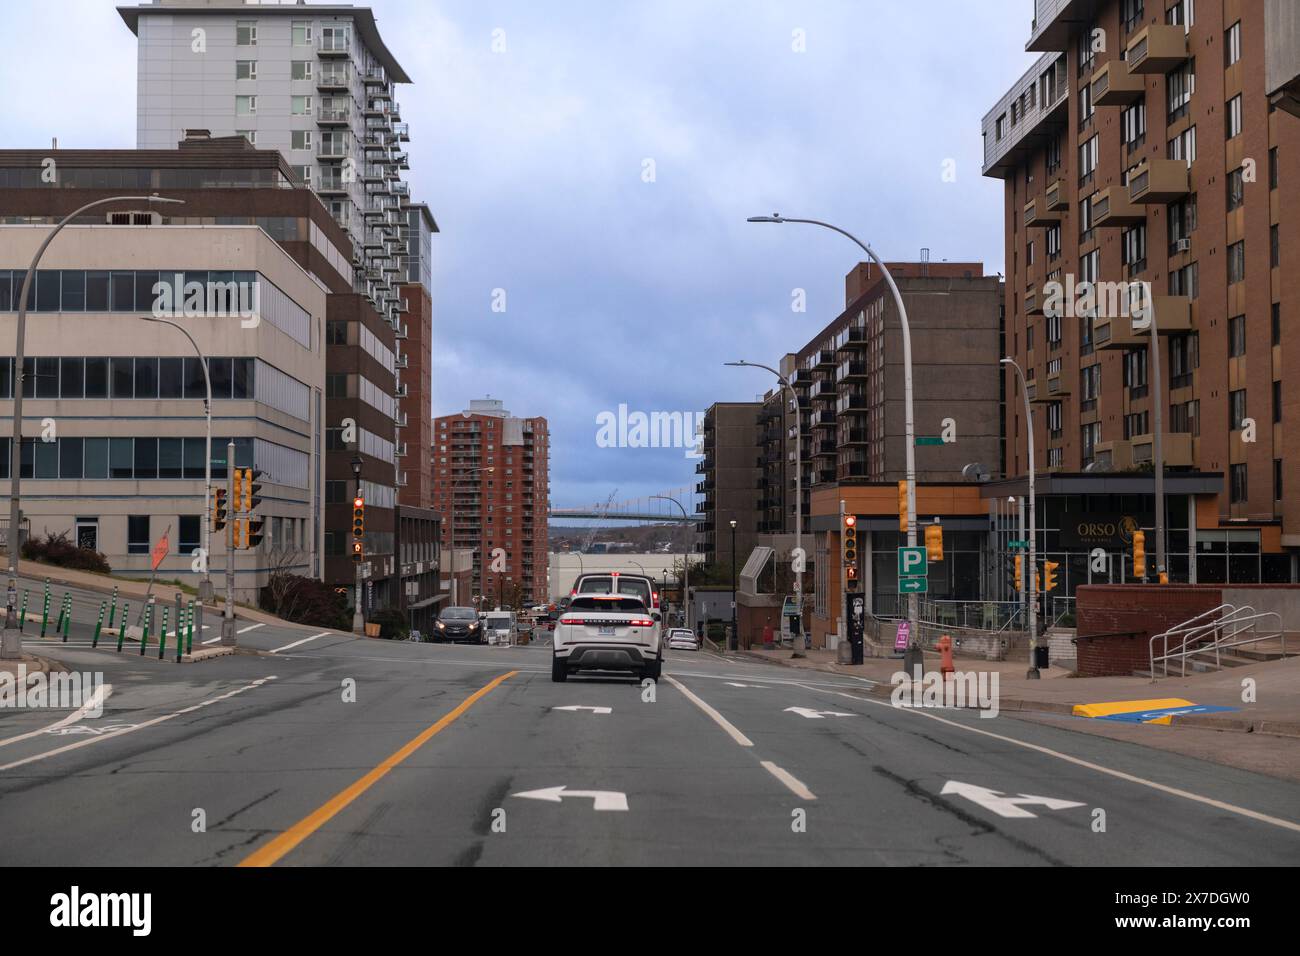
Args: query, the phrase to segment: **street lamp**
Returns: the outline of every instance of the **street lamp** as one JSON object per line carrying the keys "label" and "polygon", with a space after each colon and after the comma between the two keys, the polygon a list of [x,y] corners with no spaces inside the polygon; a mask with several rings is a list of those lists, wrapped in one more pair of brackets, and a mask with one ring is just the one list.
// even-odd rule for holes
{"label": "street lamp", "polygon": [[737,568],[736,535],[737,519],[730,519],[732,554],[732,590],[731,609],[732,613],[731,632],[731,649],[736,651],[739,647],[739,639],[737,627]]}
{"label": "street lamp", "polygon": [[[362,601],[363,601],[363,561],[356,561],[355,568],[355,591],[354,612],[352,625],[353,633],[364,634],[365,626]],[[351,461],[355,482],[355,496],[364,501],[362,490],[361,478],[364,462],[358,452]]]}
{"label": "street lamp", "polygon": [[[683,553],[682,597],[684,608],[684,627],[691,629],[691,608],[689,596],[689,552],[684,546]],[[652,498],[660,499],[672,502],[681,510],[684,521],[688,523],[690,519],[683,505],[674,497],[662,495],[653,495]],[[690,539],[688,532],[684,543],[688,543]]]}
{"label": "street lamp", "polygon": [[[846,230],[820,220],[783,217],[778,214],[750,217],[747,221],[758,223],[802,223],[820,226],[841,234],[859,246],[879,268],[890,290],[899,314],[902,336],[904,371],[905,452],[908,521],[907,540],[909,549],[917,546],[916,513],[915,429],[912,378],[912,356],[910,328],[903,299],[889,270],[872,249]],[[913,673],[913,665],[921,665],[918,619],[918,599],[916,593],[908,593],[908,616],[911,645],[904,659],[904,669],[909,673]]]}
{"label": "street lamp", "polygon": [[1000,364],[1012,367],[1017,375],[1025,408],[1028,448],[1028,501],[1029,523],[1028,546],[1028,567],[1025,571],[1029,596],[1028,613],[1028,623],[1030,643],[1030,665],[1025,677],[1038,680],[1040,674],[1037,668],[1037,585],[1036,552],[1035,448],[1032,412],[1023,371],[1016,361],[1010,358],[1002,358]]}
{"label": "street lamp", "polygon": [[[212,395],[209,372],[208,362],[191,333],[178,323],[168,319],[141,315],[141,319],[171,326],[182,332],[194,347],[204,374],[206,394],[204,403],[205,407],[206,432],[205,445],[205,508],[207,512],[203,525],[203,540],[204,570],[199,592],[200,603],[211,603],[214,598],[214,590],[210,576],[211,549],[212,497],[211,463],[212,457]],[[231,555],[227,554],[227,560],[231,560]]]}
{"label": "street lamp", "polygon": [[37,249],[23,281],[17,315],[14,356],[12,437],[11,441],[10,500],[7,544],[9,568],[5,619],[0,644],[0,659],[16,660],[21,658],[21,634],[17,628],[16,588],[20,550],[20,525],[21,517],[20,496],[21,472],[22,416],[24,376],[25,330],[29,297],[40,260],[55,237],[71,222],[87,210],[103,205],[122,202],[184,204],[183,200],[164,198],[154,194],[149,196],[123,196],[103,198],[83,205],[66,216],[56,224]]}
{"label": "street lamp", "polygon": [[[798,561],[795,582],[795,601],[798,625],[797,633],[793,638],[793,657],[804,657],[805,642],[802,599],[802,581],[804,561],[802,546],[802,439],[801,425],[802,410],[789,380],[777,370],[762,364],[740,360],[736,362],[723,363],[728,366],[762,368],[775,375],[781,388],[788,392],[795,411],[795,457],[796,473],[795,477],[796,499],[795,548]],[[785,483],[782,477],[782,494],[784,498]]]}

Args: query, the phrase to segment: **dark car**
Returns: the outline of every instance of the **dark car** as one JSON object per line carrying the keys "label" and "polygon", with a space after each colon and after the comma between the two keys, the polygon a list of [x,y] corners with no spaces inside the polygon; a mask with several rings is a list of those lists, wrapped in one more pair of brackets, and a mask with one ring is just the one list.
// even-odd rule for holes
{"label": "dark car", "polygon": [[435,626],[432,638],[434,643],[486,643],[485,632],[476,612],[473,608],[463,607],[447,607],[441,612]]}

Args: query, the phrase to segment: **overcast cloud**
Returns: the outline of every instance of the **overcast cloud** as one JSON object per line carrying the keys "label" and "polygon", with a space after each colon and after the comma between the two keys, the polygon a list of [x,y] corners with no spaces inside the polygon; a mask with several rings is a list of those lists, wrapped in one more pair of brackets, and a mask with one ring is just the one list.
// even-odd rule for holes
{"label": "overcast cloud", "polygon": [[[1032,17],[1032,0],[851,0],[595,2],[377,0],[372,4],[387,44],[415,81],[398,94],[410,130],[412,195],[429,203],[441,228],[435,253],[434,414],[454,412],[490,392],[517,415],[544,415],[553,429],[552,498],[556,507],[601,500],[617,486],[620,499],[694,484],[693,464],[679,450],[598,448],[596,415],[624,404],[639,411],[701,411],[715,400],[752,400],[771,384],[766,372],[722,368],[721,362],[742,358],[771,364],[806,341],[843,309],[843,277],[857,259],[848,240],[810,227],[745,224],[745,216],[775,212],[833,220],[871,243],[887,259],[914,259],[928,245],[933,260],[982,260],[989,271],[1003,272],[1002,183],[981,177],[980,118],[1035,58],[1021,49]],[[9,35],[0,80],[7,91],[2,141],[5,147],[105,148],[135,146],[135,40],[108,0],[52,0],[5,7]],[[807,291],[807,312],[790,311],[794,288]],[[494,289],[505,289],[507,312],[491,311]],[[956,162],[956,182],[940,180],[946,159]],[[795,30],[804,31],[806,53],[791,49]],[[506,52],[492,52],[494,30],[503,31]],[[655,182],[642,181],[646,159],[654,161]]]}

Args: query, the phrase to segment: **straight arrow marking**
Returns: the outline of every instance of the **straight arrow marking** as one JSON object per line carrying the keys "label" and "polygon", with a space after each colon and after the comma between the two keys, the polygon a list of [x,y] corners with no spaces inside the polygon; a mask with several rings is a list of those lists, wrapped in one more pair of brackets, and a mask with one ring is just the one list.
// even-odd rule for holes
{"label": "straight arrow marking", "polygon": [[621,792],[603,791],[567,790],[565,785],[512,794],[514,797],[539,800],[547,802],[561,802],[565,796],[592,799],[594,811],[628,811],[628,804],[626,794]]}
{"label": "straight arrow marking", "polygon": [[1058,810],[1084,806],[1083,803],[1054,798],[1022,794],[1014,797],[1006,795],[998,791],[970,784],[949,780],[943,787],[941,795],[957,794],[1005,818],[1035,818],[1037,815],[1022,808],[1022,805],[1040,805],[1052,810]]}
{"label": "straight arrow marking", "polygon": [[581,705],[566,705],[564,706],[557,706],[552,708],[553,710],[570,711],[580,711],[585,710],[590,711],[594,714],[612,714],[612,708],[608,707]]}

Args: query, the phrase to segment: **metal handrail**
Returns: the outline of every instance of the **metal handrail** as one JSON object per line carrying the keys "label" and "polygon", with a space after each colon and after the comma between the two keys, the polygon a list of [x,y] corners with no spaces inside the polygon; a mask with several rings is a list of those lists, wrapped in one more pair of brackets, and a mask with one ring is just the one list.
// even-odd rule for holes
{"label": "metal handrail", "polygon": [[[1285,656],[1285,635],[1280,614],[1272,611],[1256,612],[1252,606],[1234,607],[1230,605],[1222,605],[1149,639],[1149,670],[1151,683],[1156,680],[1156,661],[1163,663],[1163,676],[1168,677],[1169,661],[1174,658],[1181,661],[1180,675],[1185,677],[1187,659],[1195,654],[1214,653],[1216,668],[1222,666],[1221,651],[1226,648],[1238,647],[1277,637],[1281,639],[1283,656]],[[1229,615],[1193,627],[1194,623],[1209,614],[1222,610],[1225,606],[1232,608]],[[1278,630],[1259,634],[1259,622],[1268,618],[1276,620]],[[1171,636],[1182,638],[1173,651],[1169,651],[1169,640]],[[1158,639],[1163,641],[1162,654],[1158,657],[1153,653]],[[1238,636],[1249,632],[1252,636],[1245,640],[1235,640]],[[1209,644],[1203,643],[1206,639],[1213,637]]]}

